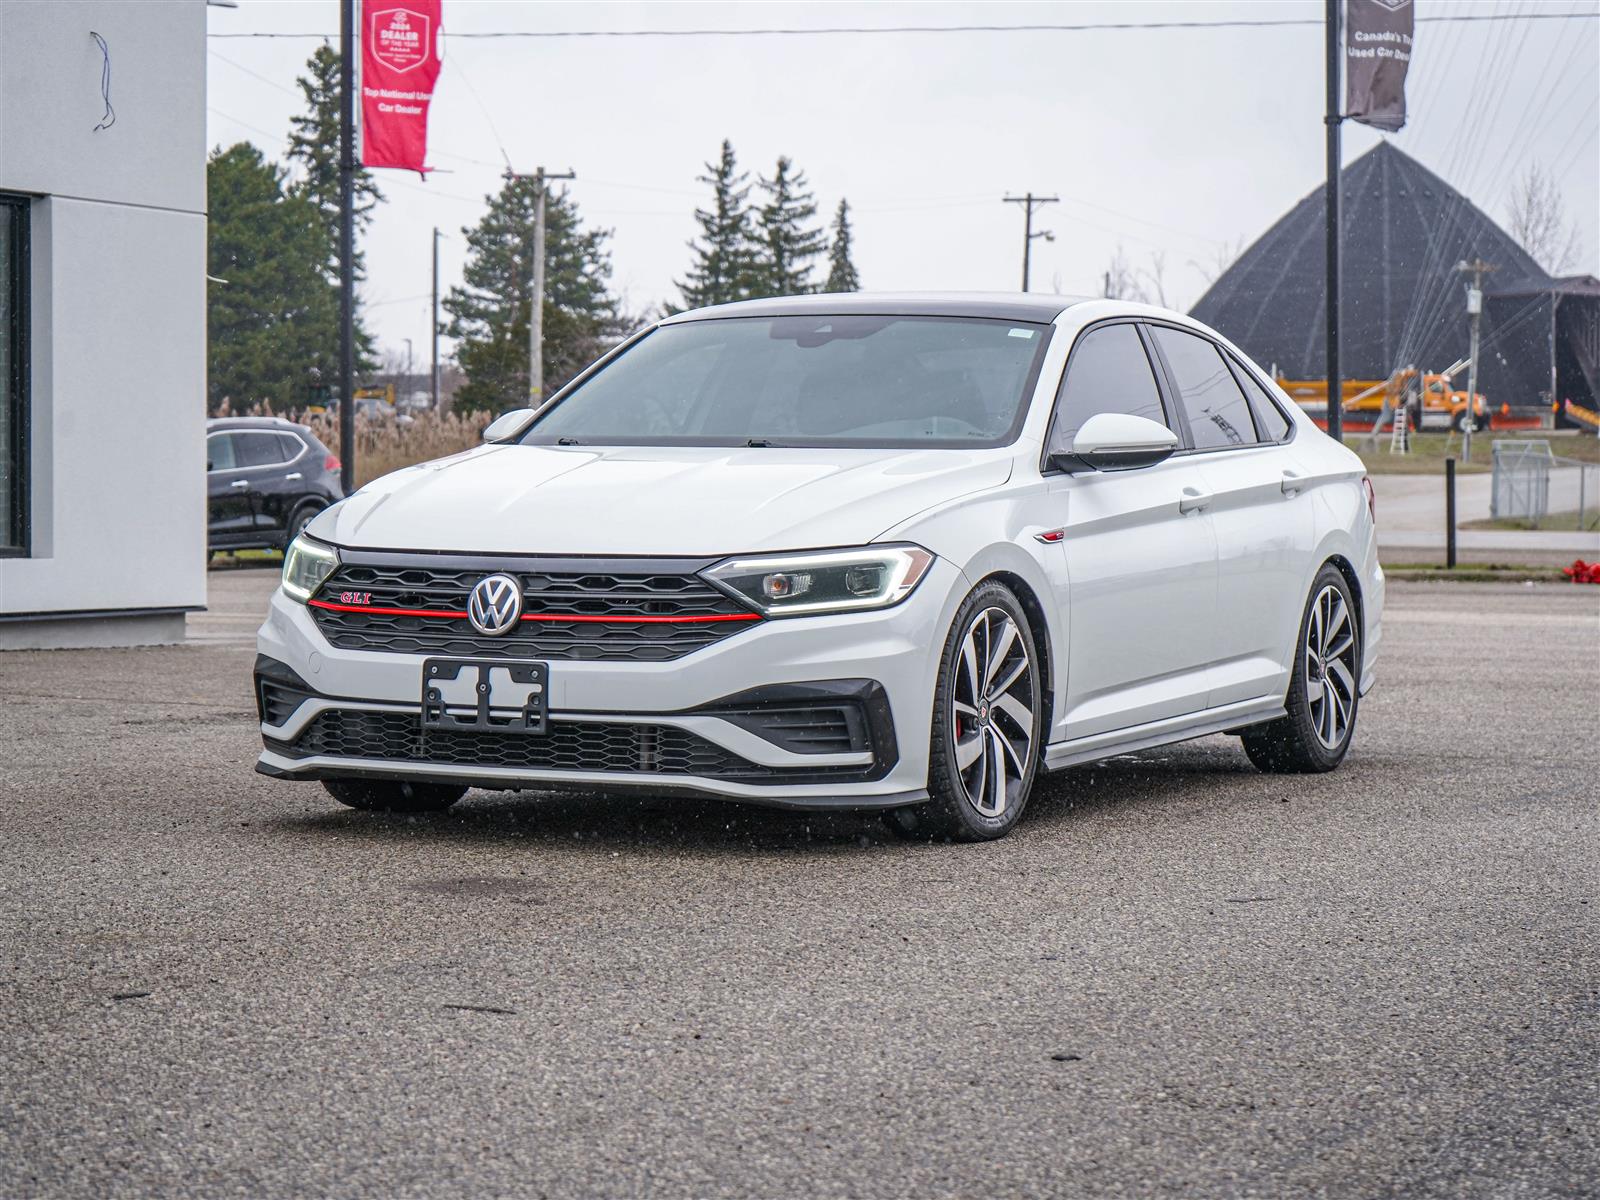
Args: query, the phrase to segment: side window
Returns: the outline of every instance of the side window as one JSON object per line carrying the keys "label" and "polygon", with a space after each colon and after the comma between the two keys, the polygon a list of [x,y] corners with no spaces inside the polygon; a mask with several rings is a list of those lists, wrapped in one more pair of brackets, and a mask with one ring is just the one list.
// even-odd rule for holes
{"label": "side window", "polygon": [[232,470],[237,466],[233,435],[226,433],[218,433],[207,436],[207,471]]}
{"label": "side window", "polygon": [[287,433],[278,433],[276,435],[281,448],[281,461],[292,462],[301,454],[305,447],[297,436]]}
{"label": "side window", "polygon": [[1206,339],[1168,327],[1153,325],[1152,330],[1170,368],[1185,409],[1194,449],[1202,450],[1255,443],[1258,439],[1247,400],[1217,347]]}
{"label": "side window", "polygon": [[1074,347],[1057,400],[1049,448],[1050,453],[1070,451],[1072,439],[1089,417],[1106,412],[1136,415],[1164,424],[1168,423],[1151,365],[1134,324],[1123,323],[1099,327],[1086,333]]}
{"label": "side window", "polygon": [[1247,396],[1263,441],[1276,443],[1284,440],[1290,432],[1291,422],[1279,406],[1257,382],[1254,376],[1241,364],[1234,360],[1233,365],[1236,376]]}
{"label": "side window", "polygon": [[269,432],[248,432],[235,435],[238,466],[247,468],[279,464],[285,461],[285,455],[276,435]]}

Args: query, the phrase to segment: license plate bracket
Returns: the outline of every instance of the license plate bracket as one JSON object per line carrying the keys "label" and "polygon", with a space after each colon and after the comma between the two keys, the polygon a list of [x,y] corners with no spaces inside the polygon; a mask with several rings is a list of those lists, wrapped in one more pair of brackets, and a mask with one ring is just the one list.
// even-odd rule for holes
{"label": "license plate bracket", "polygon": [[430,731],[484,731],[504,733],[543,734],[548,728],[548,664],[541,662],[471,659],[431,658],[424,661],[422,673],[421,726],[424,737]]}

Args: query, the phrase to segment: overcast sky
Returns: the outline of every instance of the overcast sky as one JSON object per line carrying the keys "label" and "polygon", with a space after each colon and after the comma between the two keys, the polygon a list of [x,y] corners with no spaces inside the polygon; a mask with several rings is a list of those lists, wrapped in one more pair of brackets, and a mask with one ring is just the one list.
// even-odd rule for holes
{"label": "overcast sky", "polygon": [[[1020,284],[1022,213],[1000,197],[1029,190],[1062,197],[1041,215],[1056,240],[1034,242],[1033,289],[1094,294],[1118,246],[1144,271],[1164,254],[1167,302],[1186,309],[1205,289],[1200,267],[1255,237],[1323,178],[1323,35],[1320,27],[737,37],[450,38],[451,31],[688,29],[1320,18],[1321,2],[905,3],[526,3],[513,0],[444,0],[445,62],[431,110],[429,177],[378,171],[386,198],[367,234],[366,320],[387,350],[413,339],[418,370],[427,358],[431,228],[442,228],[444,286],[459,281],[463,226],[475,223],[508,158],[518,171],[575,169],[574,195],[586,220],[613,230],[614,284],[632,311],[675,297],[706,190],[694,180],[726,136],[752,174],[786,153],[808,174],[824,215],[846,196],[855,215],[857,265],[868,290],[1015,290]],[[1393,140],[1504,224],[1512,183],[1532,162],[1555,174],[1583,243],[1578,270],[1600,272],[1600,19],[1419,24],[1409,86],[1411,121]],[[247,139],[281,158],[290,116],[301,108],[294,82],[315,39],[209,38],[209,137],[213,147]],[[210,33],[337,33],[337,0],[240,0],[238,9],[208,8]],[[1418,15],[1596,12],[1596,0],[1417,0]],[[1372,147],[1379,133],[1347,123],[1345,161]]]}

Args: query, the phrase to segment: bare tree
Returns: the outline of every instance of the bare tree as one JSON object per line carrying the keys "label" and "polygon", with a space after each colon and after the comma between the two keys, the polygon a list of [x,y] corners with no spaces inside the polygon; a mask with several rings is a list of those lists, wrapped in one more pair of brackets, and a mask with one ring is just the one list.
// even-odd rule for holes
{"label": "bare tree", "polygon": [[1245,239],[1241,236],[1230,241],[1215,243],[1211,257],[1206,262],[1190,258],[1188,262],[1203,278],[1208,288],[1238,259],[1245,246]]}
{"label": "bare tree", "polygon": [[1563,200],[1555,177],[1544,172],[1537,163],[1531,163],[1522,177],[1517,181],[1510,201],[1509,232],[1536,261],[1554,276],[1569,271],[1578,260],[1582,251],[1582,240],[1576,223],[1569,224],[1565,215]]}
{"label": "bare tree", "polygon": [[1130,261],[1123,246],[1120,243],[1104,275],[1104,293],[1106,297],[1160,305],[1169,308],[1165,288],[1166,251],[1162,250],[1151,251],[1149,267],[1138,266]]}
{"label": "bare tree", "polygon": [[1139,302],[1149,302],[1149,296],[1140,278],[1140,271],[1130,263],[1123,245],[1119,244],[1104,275],[1104,297]]}
{"label": "bare tree", "polygon": [[1149,269],[1140,270],[1139,274],[1148,286],[1148,294],[1154,298],[1154,303],[1164,307],[1170,307],[1166,296],[1164,281],[1166,254],[1164,250],[1151,251]]}

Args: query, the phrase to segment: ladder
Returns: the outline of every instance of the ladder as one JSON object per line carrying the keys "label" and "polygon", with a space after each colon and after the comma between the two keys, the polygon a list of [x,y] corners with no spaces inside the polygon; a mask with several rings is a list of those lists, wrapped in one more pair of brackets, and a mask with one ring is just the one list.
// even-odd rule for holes
{"label": "ladder", "polygon": [[1393,424],[1393,430],[1389,450],[1390,454],[1409,454],[1409,405],[1405,403],[1402,396],[1402,401],[1394,415]]}

